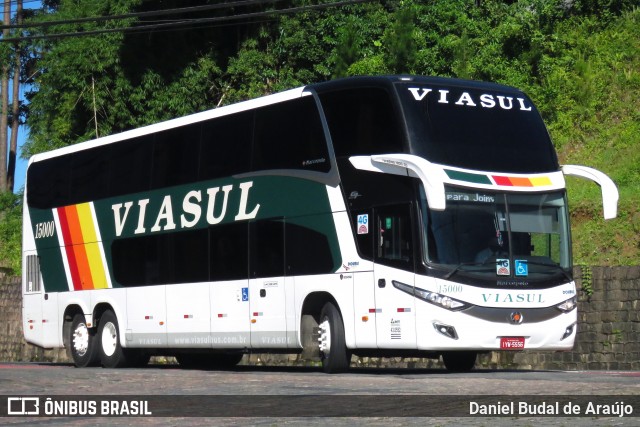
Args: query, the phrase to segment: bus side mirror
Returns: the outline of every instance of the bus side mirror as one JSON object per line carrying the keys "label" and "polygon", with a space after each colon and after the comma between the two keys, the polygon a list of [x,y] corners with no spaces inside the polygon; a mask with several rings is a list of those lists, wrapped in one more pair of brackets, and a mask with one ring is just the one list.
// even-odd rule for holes
{"label": "bus side mirror", "polygon": [[422,182],[430,209],[441,211],[445,210],[446,202],[444,183],[446,179],[446,175],[442,168],[418,156],[407,154],[386,154],[384,155],[360,156],[353,156],[348,159],[356,169],[419,178]]}
{"label": "bus side mirror", "polygon": [[575,176],[591,180],[598,184],[601,188],[603,204],[604,219],[611,219],[617,217],[617,206],[619,195],[616,185],[607,175],[595,169],[583,166],[571,165],[563,165],[561,168],[564,175]]}

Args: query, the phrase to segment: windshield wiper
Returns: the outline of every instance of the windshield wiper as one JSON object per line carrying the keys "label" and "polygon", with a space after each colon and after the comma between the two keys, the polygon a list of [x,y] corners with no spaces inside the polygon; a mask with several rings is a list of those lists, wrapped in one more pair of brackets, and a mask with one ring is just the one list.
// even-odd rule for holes
{"label": "windshield wiper", "polygon": [[[495,258],[490,257],[482,262],[466,262],[460,263],[445,275],[444,278],[446,280],[450,279],[453,275],[462,270],[462,267],[469,266],[482,266],[495,262]],[[536,265],[540,266],[553,267],[559,270],[564,276],[567,280],[572,281],[572,277],[559,265],[554,263],[547,263],[535,261],[527,260],[528,265]]]}
{"label": "windshield wiper", "polygon": [[443,279],[447,280],[456,273],[461,270],[462,267],[467,266],[483,266],[488,264],[489,259],[491,259],[491,256],[484,261],[480,262],[464,262],[460,263],[443,277],[445,278]]}
{"label": "windshield wiper", "polygon": [[544,266],[549,267],[554,267],[560,270],[567,280],[572,281],[573,279],[559,264],[553,263],[540,262],[538,261],[527,260],[527,264],[532,265]]}

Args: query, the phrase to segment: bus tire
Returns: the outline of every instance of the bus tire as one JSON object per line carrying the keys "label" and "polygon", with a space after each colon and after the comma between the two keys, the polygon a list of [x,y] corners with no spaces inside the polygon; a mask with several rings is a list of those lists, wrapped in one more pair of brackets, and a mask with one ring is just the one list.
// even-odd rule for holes
{"label": "bus tire", "polygon": [[333,303],[327,302],[321,310],[319,326],[320,338],[319,336],[321,359],[324,372],[329,373],[343,373],[348,371],[350,363],[350,354],[346,349],[344,326],[341,314]]}
{"label": "bus tire", "polygon": [[73,317],[70,331],[69,344],[70,353],[76,367],[83,367],[96,366],[99,360],[97,352],[97,346],[95,334],[91,329],[87,327],[84,314],[78,313]]}
{"label": "bus tire", "polygon": [[454,351],[448,352],[442,354],[443,363],[447,369],[452,372],[467,372],[471,371],[474,367],[476,361],[477,353],[472,351]]}
{"label": "bus tire", "polygon": [[106,368],[118,368],[128,366],[127,358],[120,344],[120,340],[118,322],[117,318],[111,310],[106,310],[100,318],[97,339],[97,346],[99,349],[99,354],[101,365]]}

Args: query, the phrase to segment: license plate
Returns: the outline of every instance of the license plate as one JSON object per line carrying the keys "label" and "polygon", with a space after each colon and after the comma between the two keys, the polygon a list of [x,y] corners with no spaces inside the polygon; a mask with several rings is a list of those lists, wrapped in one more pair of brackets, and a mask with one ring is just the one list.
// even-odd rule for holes
{"label": "license plate", "polygon": [[519,350],[525,348],[525,337],[501,337],[500,342],[500,348],[510,350]]}

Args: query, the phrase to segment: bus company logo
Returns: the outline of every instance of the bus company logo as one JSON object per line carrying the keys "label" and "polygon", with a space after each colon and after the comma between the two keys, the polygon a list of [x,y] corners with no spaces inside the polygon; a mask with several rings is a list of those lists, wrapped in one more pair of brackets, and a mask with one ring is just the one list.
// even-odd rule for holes
{"label": "bus company logo", "polygon": [[39,397],[7,397],[7,415],[40,415],[40,404]]}
{"label": "bus company logo", "polygon": [[[448,104],[452,103],[457,106],[472,107],[493,108],[498,107],[504,110],[511,110],[515,107],[520,111],[524,111],[528,112],[532,111],[532,105],[526,105],[526,98],[515,97],[515,104],[513,97],[489,94],[482,94],[475,98],[468,92],[464,92],[455,98],[450,98],[449,90],[441,89],[437,90],[438,103],[443,104]],[[430,88],[424,88],[412,87],[407,89],[416,101],[422,101],[431,93],[437,94]]]}
{"label": "bus company logo", "polygon": [[[120,237],[125,229],[125,225],[129,223],[135,228],[133,232],[135,234],[173,230],[177,228],[186,229],[196,226],[204,216],[209,225],[214,225],[223,221],[226,216],[229,193],[235,190],[234,185],[224,185],[226,186],[207,188],[205,197],[200,190],[189,191],[184,197],[181,204],[182,210],[174,212],[174,201],[171,195],[164,196],[159,210],[148,215],[147,207],[150,203],[150,199],[142,199],[137,201],[137,207],[132,209],[135,201],[129,201],[112,205],[116,238]],[[253,185],[252,181],[239,183],[240,196],[237,213],[234,217],[234,221],[248,220],[256,218],[261,205],[258,203],[249,208],[249,192]],[[137,218],[127,222],[130,212],[135,210]],[[149,229],[148,218],[155,218],[153,226]],[[221,207],[217,207],[218,197],[221,193]],[[215,212],[219,212],[216,217]]]}
{"label": "bus company logo", "polygon": [[509,276],[510,274],[510,263],[509,259],[496,259],[496,274],[502,276]]}
{"label": "bus company logo", "polygon": [[520,324],[522,323],[524,318],[521,312],[512,312],[511,314],[510,312],[510,317],[509,319],[511,324]]}

